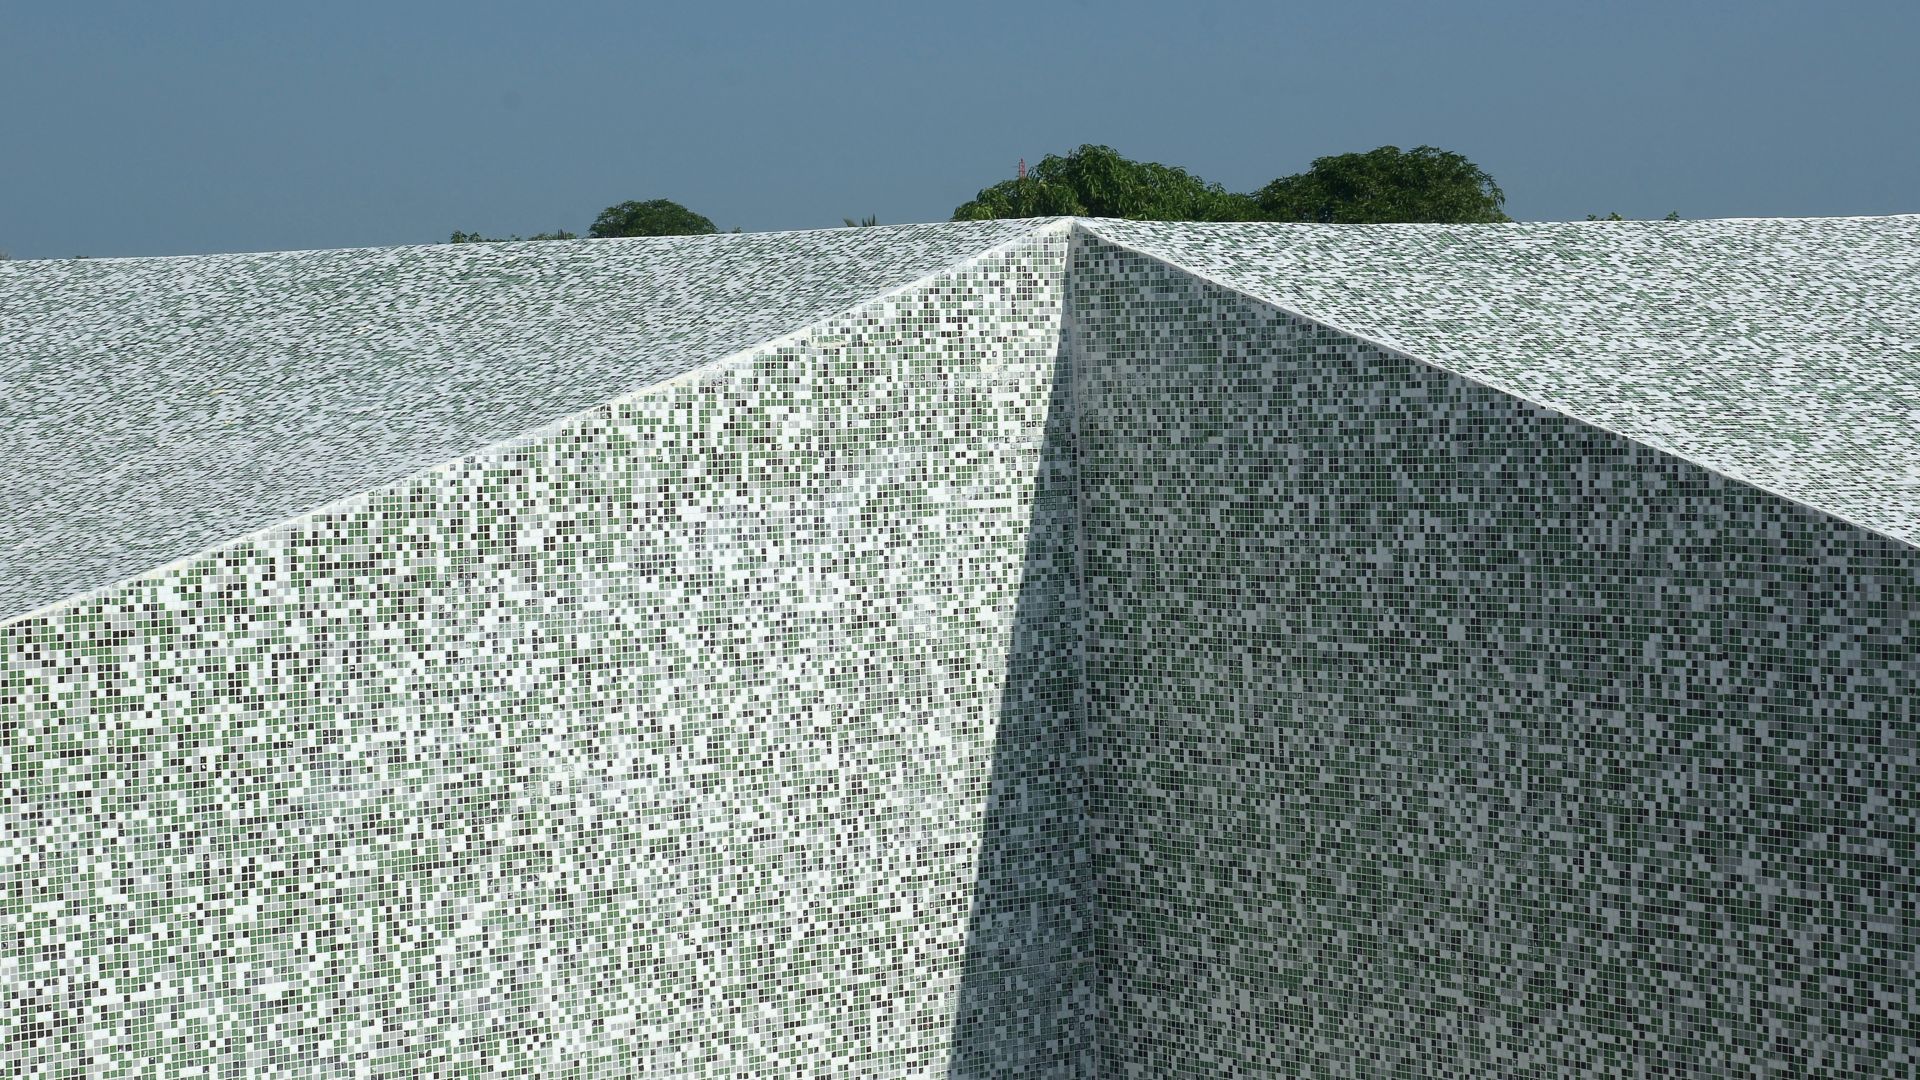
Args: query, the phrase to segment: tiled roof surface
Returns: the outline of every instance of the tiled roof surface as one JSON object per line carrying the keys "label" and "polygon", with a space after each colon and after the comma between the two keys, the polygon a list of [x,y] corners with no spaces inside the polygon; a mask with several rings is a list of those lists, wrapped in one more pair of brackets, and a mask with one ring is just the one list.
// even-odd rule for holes
{"label": "tiled roof surface", "polygon": [[435,246],[142,259],[0,263],[0,619],[99,587],[500,441],[802,327],[1033,231],[1035,221],[966,223],[695,237]]}
{"label": "tiled roof surface", "polygon": [[1920,216],[1860,218],[1355,226],[1087,221],[1093,233],[1269,303],[1621,434],[1905,542],[1920,544]]}
{"label": "tiled roof surface", "polygon": [[[788,333],[1045,226],[1041,221],[1003,221],[721,236],[0,264],[0,618],[53,603],[538,428],[556,419]],[[1364,226],[1079,221],[1081,228],[1295,313],[1630,437],[1897,539],[1920,545],[1920,217]]]}

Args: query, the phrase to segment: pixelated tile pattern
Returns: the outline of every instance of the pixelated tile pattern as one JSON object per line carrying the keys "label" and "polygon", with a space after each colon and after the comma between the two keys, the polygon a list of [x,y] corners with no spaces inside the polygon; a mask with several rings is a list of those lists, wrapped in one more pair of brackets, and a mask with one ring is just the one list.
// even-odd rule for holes
{"label": "pixelated tile pattern", "polygon": [[[1057,767],[1076,731],[1072,521],[1060,518],[1072,473],[1048,434],[1066,421],[1055,399],[1066,230],[1056,227],[729,364],[595,408],[545,435],[465,457],[92,597],[0,626],[6,889],[0,893],[0,1073],[10,1077],[408,1077],[1071,1076],[1080,1066],[1088,937],[1072,902],[1086,861],[1081,795]],[[612,255],[671,249],[610,244],[605,248],[338,255],[365,270],[418,259],[443,271],[555,273],[555,259],[613,287]],[[292,288],[296,258],[253,264],[225,288]],[[393,305],[436,304],[423,268],[395,266]],[[731,262],[742,286],[779,295],[778,258]],[[842,253],[928,248],[906,230]],[[554,277],[553,302],[589,306]]]}
{"label": "pixelated tile pattern", "polygon": [[[1886,452],[1855,475],[1868,488],[1903,461],[1869,406],[1906,400],[1897,362],[1913,312],[1895,303],[1911,222],[1797,222],[1374,230],[1014,223],[791,236],[0,267],[0,355],[67,402],[11,393],[6,406],[65,444],[101,500],[60,503],[65,477],[0,459],[86,561],[122,539],[137,578],[0,622],[2,1074],[30,1077],[1362,1077],[1910,1076],[1920,1072],[1920,742],[1914,714],[1920,555],[1836,478],[1851,438]],[[1793,416],[1809,417],[1792,471],[1828,501],[1727,479]],[[1671,286],[1666,304],[1582,322],[1605,282]],[[1388,345],[1385,349],[1243,294],[1283,285]],[[859,273],[919,286],[831,312]],[[1603,420],[1626,394],[1681,447]],[[1405,354],[1446,317],[1467,360]],[[1761,370],[1801,336],[1818,370]],[[242,520],[313,482],[292,520]],[[1709,393],[1690,355],[1710,358],[1732,388]],[[1458,289],[1422,269],[1456,247]],[[1536,380],[1498,388],[1485,354]],[[150,477],[155,513],[121,520]],[[1523,274],[1508,265],[1536,239],[1548,253]]]}
{"label": "pixelated tile pattern", "polygon": [[1920,215],[1862,218],[1352,226],[1258,223],[1219,224],[1089,221],[1084,226],[1113,242],[1164,258],[1239,291],[1619,433],[1906,542],[1920,544]]}
{"label": "pixelated tile pattern", "polygon": [[1035,222],[985,222],[720,236],[436,246],[149,259],[0,262],[0,619],[99,587],[533,429],[841,311],[1036,228]]}
{"label": "pixelated tile pattern", "polygon": [[1211,284],[1147,256],[1091,238],[1077,245],[1070,281],[1083,550],[1099,1064],[1100,1078],[1912,1077],[1920,1062],[1920,551]]}

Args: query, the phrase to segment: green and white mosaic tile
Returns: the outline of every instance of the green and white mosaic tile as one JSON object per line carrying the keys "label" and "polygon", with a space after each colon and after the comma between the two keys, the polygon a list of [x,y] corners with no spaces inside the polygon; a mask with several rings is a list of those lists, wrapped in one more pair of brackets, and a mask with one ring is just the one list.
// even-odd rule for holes
{"label": "green and white mosaic tile", "polygon": [[1098,1019],[1099,1077],[1897,1077],[1920,1072],[1920,550],[1263,303],[1140,253],[1090,238],[1077,248],[1072,274],[1083,537]]}
{"label": "green and white mosaic tile", "polygon": [[433,246],[166,258],[0,262],[0,486],[8,501],[0,522],[0,618],[59,601],[513,437],[846,310],[1032,230],[1032,223],[987,223],[695,237]]}
{"label": "green and white mosaic tile", "polygon": [[[1069,592],[1070,548],[1034,534],[1058,483],[1043,455],[1056,380],[1065,230],[1027,231],[1006,247],[764,348],[594,409],[536,436],[456,460],[82,600],[3,625],[8,887],[0,906],[6,970],[5,1072],[27,1077],[936,1075],[982,1056],[948,1037],[961,1005],[985,1028],[1048,1021],[1043,1033],[1000,1037],[994,1057],[1057,1076],[1075,1049],[1080,932],[1061,899],[1084,860],[1075,794],[1030,765],[1058,761],[1072,721],[1070,650],[1044,629]],[[1001,900],[1006,927],[969,914],[990,873],[1008,865],[1028,887]],[[1000,968],[979,959],[989,944],[1009,957]]]}
{"label": "green and white mosaic tile", "polygon": [[1910,543],[1920,543],[1920,225],[1920,215],[1863,218],[1350,226],[1098,222],[1099,235],[1286,310]]}
{"label": "green and white mosaic tile", "polygon": [[0,1075],[27,1077],[1896,1077],[1920,1074],[1920,486],[1905,482],[1920,456],[1920,218],[1437,227],[1022,221],[809,233],[0,265],[0,769],[6,780],[0,887]]}

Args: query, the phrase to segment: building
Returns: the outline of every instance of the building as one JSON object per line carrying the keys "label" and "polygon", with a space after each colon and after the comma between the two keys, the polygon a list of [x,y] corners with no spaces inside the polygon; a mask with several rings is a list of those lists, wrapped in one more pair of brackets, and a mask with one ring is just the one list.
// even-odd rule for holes
{"label": "building", "polygon": [[0,709],[9,855],[0,922],[9,1076],[1039,1077],[1913,1075],[1920,1059],[1920,216],[1883,218],[1425,226],[1190,225],[1092,220],[963,223],[779,234],[0,264]]}

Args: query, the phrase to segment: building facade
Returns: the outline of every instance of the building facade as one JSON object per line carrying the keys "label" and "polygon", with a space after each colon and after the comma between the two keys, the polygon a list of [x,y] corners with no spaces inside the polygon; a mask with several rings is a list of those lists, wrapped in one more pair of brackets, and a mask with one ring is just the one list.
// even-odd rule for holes
{"label": "building facade", "polygon": [[1919,467],[1920,218],[1434,227],[1199,226],[1095,221],[980,223],[755,236],[0,266],[0,370],[14,405],[0,636],[8,827],[6,1066],[17,1076],[1905,1076],[1920,1068],[1920,738],[1914,715]]}

